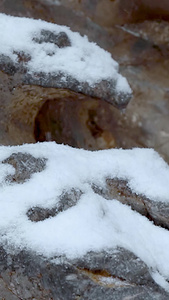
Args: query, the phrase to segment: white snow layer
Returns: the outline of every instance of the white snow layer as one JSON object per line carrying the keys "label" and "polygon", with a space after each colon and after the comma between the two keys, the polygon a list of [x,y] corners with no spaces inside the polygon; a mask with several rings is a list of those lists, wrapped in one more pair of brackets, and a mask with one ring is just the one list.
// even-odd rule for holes
{"label": "white snow layer", "polygon": [[[49,258],[59,255],[65,255],[70,258],[79,257],[90,251],[108,250],[120,246],[131,251],[145,262],[153,273],[154,278],[166,288],[165,278],[169,278],[169,231],[156,226],[145,217],[127,207],[116,200],[107,200],[92,191],[91,184],[94,183],[103,188],[106,178],[120,178],[129,181],[129,185],[133,192],[139,193],[154,200],[169,203],[169,167],[153,149],[144,149],[120,150],[114,149],[91,152],[81,149],[75,149],[68,146],[58,145],[54,142],[42,143],[8,147],[0,146],[0,162],[16,152],[28,153],[37,158],[42,157],[47,158],[47,166],[42,172],[33,174],[29,180],[22,184],[10,184],[5,181],[6,175],[15,173],[13,167],[7,164],[1,164],[0,171],[0,228],[1,242],[9,248],[20,249],[24,248],[35,251]],[[77,204],[53,217],[36,223],[29,220],[26,214],[31,207],[39,207],[50,208],[56,205],[63,191],[71,191],[72,188],[79,189],[83,192]]]}
{"label": "white snow layer", "polygon": [[[0,53],[9,56],[16,63],[18,58],[15,52],[24,52],[33,58],[27,62],[27,66],[29,73],[39,72],[54,73],[62,72],[62,73],[73,77],[81,82],[88,82],[91,86],[103,80],[107,80],[112,79],[117,80],[117,92],[131,93],[131,90],[125,78],[118,73],[118,63],[112,59],[110,53],[102,49],[94,43],[88,41],[87,37],[82,37],[79,33],[73,32],[66,26],[61,26],[40,20],[36,20],[25,18],[13,17],[0,13],[0,34],[1,40]],[[41,29],[49,30],[54,33],[65,32],[68,36],[71,42],[71,46],[63,48],[60,48],[52,43],[44,43],[39,44],[32,39],[40,36]],[[66,79],[63,74],[63,80],[67,80]],[[47,54],[52,53],[52,56]]]}

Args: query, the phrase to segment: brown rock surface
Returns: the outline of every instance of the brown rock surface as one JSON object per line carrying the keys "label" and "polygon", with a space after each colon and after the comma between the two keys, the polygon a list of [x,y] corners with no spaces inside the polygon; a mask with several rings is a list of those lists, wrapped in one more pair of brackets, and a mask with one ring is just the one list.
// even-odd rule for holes
{"label": "brown rock surface", "polygon": [[[81,94],[70,91],[64,89],[46,88],[34,85],[18,85],[17,77],[10,76],[4,73],[0,72],[0,77],[2,84],[0,110],[0,143],[6,145],[15,145],[25,143],[32,143],[36,141],[55,140],[59,143],[64,143],[76,147],[83,147],[87,149],[103,149],[109,147],[120,146],[123,138],[126,139],[125,134],[122,129],[122,126],[117,127],[118,122],[118,118],[122,113],[109,104],[101,100],[94,99]],[[116,129],[111,134],[111,125]],[[117,133],[122,131],[122,135]],[[115,117],[111,118],[113,114]]]}

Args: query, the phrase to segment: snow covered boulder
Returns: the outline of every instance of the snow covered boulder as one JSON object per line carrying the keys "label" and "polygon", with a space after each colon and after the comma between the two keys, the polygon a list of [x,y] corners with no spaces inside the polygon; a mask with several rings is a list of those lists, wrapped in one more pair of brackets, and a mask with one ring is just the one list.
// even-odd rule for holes
{"label": "snow covered boulder", "polygon": [[44,87],[65,88],[73,91],[82,93],[94,97],[101,98],[120,108],[126,107],[131,97],[131,90],[125,78],[118,73],[118,63],[112,59],[110,54],[98,46],[94,43],[89,43],[87,37],[83,37],[76,33],[72,32],[69,28],[48,23],[44,21],[22,18],[8,16],[4,14],[0,14],[0,34],[1,38],[0,61],[0,69],[10,75],[20,74],[18,84],[26,84],[39,85]]}
{"label": "snow covered boulder", "polygon": [[[158,208],[161,204],[168,208],[169,190],[168,186],[169,178],[169,166],[151,149],[116,150],[116,149],[92,152],[53,143],[26,144],[22,146],[0,147],[0,292],[0,297],[8,299],[68,299],[103,299],[107,300],[114,299],[120,300],[124,297],[149,300],[160,299],[169,299],[169,257],[168,253],[169,241],[168,223],[164,221],[168,218],[168,210],[160,211],[160,219],[163,212],[163,229],[157,221],[158,215]],[[156,206],[156,218],[150,217],[150,210],[146,213],[141,205],[145,201],[149,201],[149,206]]]}
{"label": "snow covered boulder", "polygon": [[[35,127],[36,118],[39,113],[41,114],[41,109],[47,101],[61,103],[61,107],[65,105],[66,101],[70,102],[72,106],[76,104],[80,106],[85,101],[91,102],[95,109],[97,103],[109,103],[118,108],[125,108],[131,97],[132,92],[126,79],[118,72],[119,66],[115,59],[114,61],[109,53],[102,49],[94,43],[89,42],[86,36],[82,37],[79,33],[73,32],[66,26],[60,26],[43,21],[9,16],[4,14],[0,14],[0,91],[0,144],[9,145],[14,145],[38,141],[39,135]],[[50,130],[45,133],[45,140],[57,140],[56,136],[51,137]],[[79,111],[74,106],[73,113],[83,120]],[[57,112],[59,110],[57,106],[52,110]],[[67,119],[68,117],[63,115],[60,119]],[[62,124],[56,125],[57,129],[63,126]],[[109,143],[112,147],[113,141],[113,137]],[[75,128],[80,128],[79,124],[76,124]],[[82,123],[82,128],[87,128]],[[86,104],[88,110],[90,104]],[[65,142],[63,137],[61,143]],[[87,116],[84,123],[87,123]],[[85,137],[85,141],[90,139]],[[61,131],[67,131],[65,128]],[[100,134],[104,131],[101,129]],[[82,143],[81,147],[85,147]]]}

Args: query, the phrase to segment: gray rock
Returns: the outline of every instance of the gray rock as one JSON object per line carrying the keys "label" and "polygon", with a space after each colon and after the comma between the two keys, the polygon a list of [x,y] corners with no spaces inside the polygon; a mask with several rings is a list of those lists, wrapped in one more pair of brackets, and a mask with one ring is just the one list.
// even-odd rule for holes
{"label": "gray rock", "polygon": [[40,35],[36,37],[33,38],[33,40],[37,43],[41,44],[42,43],[52,43],[59,47],[59,48],[63,48],[66,47],[71,46],[71,43],[66,33],[65,32],[61,32],[58,34],[56,34],[48,30],[41,30]]}
{"label": "gray rock", "polygon": [[7,176],[6,181],[11,183],[14,182],[18,183],[22,183],[29,179],[30,179],[31,175],[34,173],[40,172],[44,170],[46,165],[46,159],[44,158],[36,158],[31,155],[27,153],[16,152],[18,153],[13,153],[9,158],[5,159],[2,163],[12,165],[15,169],[15,173],[16,174]]}
{"label": "gray rock", "polygon": [[[2,248],[0,248],[0,273],[1,275],[0,288],[3,284],[3,294],[5,298],[9,294],[9,289],[16,299],[44,299],[63,300],[68,299],[72,300],[77,299],[87,299],[91,300],[96,299],[114,300],[129,299],[143,299],[150,300],[159,299],[168,300],[168,294],[156,285],[153,281],[146,266],[131,253],[125,250],[120,248],[116,251],[98,253],[89,253],[80,260],[69,260],[64,257],[55,257],[52,262],[34,253],[23,251],[17,254],[8,253]],[[142,278],[138,283],[134,276],[137,272],[132,275],[130,272],[133,272],[135,267],[139,269],[139,275],[141,274]]]}
{"label": "gray rock", "polygon": [[169,229],[169,206],[167,203],[152,201],[149,199],[145,199],[144,202],[146,208],[150,218],[151,218],[156,225],[163,227],[167,229]]}
{"label": "gray rock", "polygon": [[149,219],[154,222],[155,225],[163,227],[167,229],[169,229],[169,205],[166,203],[159,202],[149,199],[144,196],[139,194],[133,193],[129,187],[127,182],[126,181],[115,178],[116,179],[107,179],[106,182],[106,188],[101,190],[98,186],[94,185],[92,186],[94,191],[97,193],[110,200],[115,199],[119,201],[124,204],[128,205],[134,210],[145,216]]}
{"label": "gray rock", "polygon": [[55,206],[50,209],[48,208],[36,207],[32,207],[32,208],[28,210],[27,215],[30,220],[34,222],[37,222],[42,221],[50,217],[54,217],[55,216],[59,213],[66,210],[75,205],[76,205],[82,194],[81,190],[73,189],[71,191],[67,192],[63,192],[61,196],[60,195],[59,200]]}
{"label": "gray rock", "polygon": [[[29,85],[37,85],[43,87],[64,89],[68,89],[78,93],[82,93],[89,96],[102,99],[110,103],[116,107],[120,109],[125,108],[129,102],[131,98],[131,94],[127,92],[121,92],[117,93],[116,88],[116,79],[102,80],[91,87],[87,82],[81,82],[67,74],[63,74],[62,72],[54,73],[47,73],[43,72],[35,73],[37,72],[31,73],[28,72],[25,59],[29,59],[28,53],[17,52],[18,58],[18,62],[16,63],[12,61],[9,57],[4,55],[0,55],[0,70],[6,73],[11,76],[19,74],[18,78],[17,85],[22,85],[20,84]],[[50,57],[53,53],[47,53]],[[59,43],[64,43],[64,41],[60,41]]]}
{"label": "gray rock", "polygon": [[103,197],[109,200],[115,199],[121,202],[121,203],[129,205],[132,209],[137,211],[143,215],[147,216],[148,214],[145,204],[144,205],[145,196],[139,195],[135,194],[137,193],[132,192],[127,183],[127,181],[118,179],[118,178],[111,179],[107,178],[106,182],[106,186],[104,189],[100,189],[98,186],[94,185],[92,186],[94,191],[99,194],[104,196]]}
{"label": "gray rock", "polygon": [[123,282],[129,283],[134,286],[137,285],[146,285],[150,286],[154,285],[154,281],[151,276],[147,267],[141,260],[128,250],[121,248],[116,248],[118,249],[108,251],[108,252],[104,251],[100,253],[91,252],[86,255],[82,260],[77,260],[76,265],[81,269],[88,270],[92,273],[98,275],[105,274],[108,278],[112,276],[112,277],[117,278]]}

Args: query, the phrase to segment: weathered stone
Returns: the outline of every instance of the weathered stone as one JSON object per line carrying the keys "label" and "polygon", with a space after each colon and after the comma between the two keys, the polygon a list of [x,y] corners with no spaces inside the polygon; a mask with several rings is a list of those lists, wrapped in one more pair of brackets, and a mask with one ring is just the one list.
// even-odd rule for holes
{"label": "weathered stone", "polygon": [[[68,74],[63,74],[63,71],[53,72],[30,72],[28,65],[32,59],[31,54],[14,48],[13,53],[17,58],[13,60],[5,54],[0,55],[0,94],[1,98],[0,105],[0,133],[0,143],[6,145],[28,143],[38,141],[38,129],[34,128],[35,118],[44,103],[49,100],[57,99],[57,102],[62,102],[63,97],[75,100],[88,99],[91,103],[96,102],[100,99],[108,102],[121,109],[127,105],[131,97],[131,93],[121,91],[117,89],[117,80],[116,76],[105,80],[96,81],[94,84],[90,84],[86,81],[81,81]],[[67,34],[61,31],[57,34],[48,30],[42,29],[40,32],[36,31],[32,37],[34,43],[51,43],[60,48],[71,47],[70,39]],[[106,138],[100,137],[100,141],[96,140],[97,146],[93,145],[95,142],[94,136],[91,147],[93,149],[110,147],[114,146],[114,139],[111,133],[101,129],[103,136],[108,137],[109,143],[105,142]],[[83,127],[84,135],[88,135],[87,129],[89,122]],[[51,56],[55,53],[46,50],[46,56]],[[69,143],[67,140],[61,137],[61,142]],[[56,140],[57,136],[54,134],[52,139]],[[79,123],[83,121],[78,115]],[[80,147],[84,147],[76,140]],[[51,128],[47,131],[51,134]],[[34,138],[34,130],[37,134]],[[89,145],[83,145],[86,149]],[[74,128],[77,137],[78,133]],[[65,119],[64,114],[61,118]],[[84,137],[85,141],[89,140]],[[45,140],[48,139],[45,135]]]}
{"label": "weathered stone", "polygon": [[59,47],[59,48],[63,48],[66,47],[71,46],[71,43],[66,33],[65,32],[61,32],[58,34],[56,34],[48,30],[41,30],[40,35],[41,36],[34,37],[33,40],[37,43],[52,43]]}
{"label": "weathered stone", "polygon": [[163,227],[167,229],[169,229],[169,207],[167,203],[152,201],[149,199],[144,199],[144,203],[147,211],[149,215],[150,219],[152,219],[155,224],[159,226]]}
{"label": "weathered stone", "polygon": [[95,253],[91,252],[86,255],[82,260],[76,260],[76,264],[80,269],[89,270],[89,271],[99,275],[103,271],[107,272],[107,275],[115,277],[130,283],[134,285],[150,285],[154,284],[154,280],[152,278],[146,265],[138,258],[130,252],[122,248],[118,248],[108,252]]}
{"label": "weathered stone", "polygon": [[47,260],[42,257],[35,254],[22,251],[17,254],[7,253],[1,246],[0,253],[1,258],[0,269],[1,277],[3,284],[3,293],[4,297],[9,296],[9,289],[16,299],[49,299],[53,300],[60,299],[87,299],[107,299],[105,300],[114,299],[119,300],[132,297],[136,297],[140,299],[152,300],[157,299],[168,299],[168,295],[165,291],[158,287],[151,277],[147,268],[141,261],[128,251],[121,248],[112,251],[99,253],[89,253],[80,260],[69,260],[64,257],[56,257],[51,261]]}
{"label": "weathered stone", "polygon": [[[13,249],[7,243],[0,247],[0,297],[7,299],[49,299],[54,300],[63,299],[92,299],[103,299],[108,300],[114,299],[118,300],[131,298],[152,300],[157,299],[168,299],[168,293],[158,286],[152,276],[151,272],[144,262],[125,248],[108,249],[98,252],[90,252],[80,258],[73,259],[69,259],[64,256],[55,256],[50,259],[45,258],[40,255],[27,250]],[[146,216],[152,211],[152,219],[154,212],[155,217],[153,221],[158,225],[161,225],[158,216],[157,210],[161,204],[157,204],[155,212],[150,204],[154,204],[140,195],[133,194],[125,181],[114,179],[107,179],[105,187],[101,189],[96,185],[92,185],[94,192],[98,193],[108,201],[111,199],[115,199],[129,205],[135,210]],[[10,181],[21,184],[25,182],[33,173],[40,172],[45,168],[46,160],[43,158],[35,158],[29,154],[19,152],[13,154],[2,162],[11,164],[16,170],[15,175],[11,176]],[[52,208],[31,207],[26,214],[30,221],[35,222],[43,221],[72,207],[77,204],[83,192],[79,190],[73,188],[69,191],[64,191],[56,200],[56,205]],[[159,210],[161,215],[166,213],[163,206]]]}
{"label": "weathered stone", "polygon": [[[59,143],[64,143],[76,147],[82,147],[86,149],[101,149],[121,146],[122,142],[127,141],[126,131],[123,131],[123,127],[119,123],[121,112],[116,110],[113,106],[103,101],[86,96],[82,94],[73,92],[68,90],[51,88],[43,88],[39,86],[23,85],[17,85],[18,75],[10,76],[4,73],[0,73],[0,91],[1,95],[0,112],[0,143],[6,145],[14,145],[26,143],[32,143],[38,141],[55,140]],[[134,134],[140,134],[137,129]],[[132,146],[132,141],[130,144],[128,139],[128,145]],[[111,128],[114,128],[113,133]],[[72,119],[72,113],[74,117]]]}
{"label": "weathered stone", "polygon": [[[132,192],[128,185],[126,181],[117,178],[113,179],[107,179],[106,182],[105,188],[101,188],[95,184],[92,185],[93,191],[108,200],[115,199],[119,201],[124,204],[128,205],[134,210],[145,216],[154,222],[154,224],[169,229],[169,208],[168,204],[160,202],[154,201],[143,196]],[[36,158],[26,153],[16,152],[18,153],[13,153],[10,157],[4,160],[3,163],[7,163],[12,165],[15,169],[15,175],[8,175],[6,179],[7,183],[22,183],[29,179],[33,173],[40,172],[44,170],[46,165],[46,158]],[[77,204],[82,194],[82,191],[73,188],[69,191],[63,191],[59,198],[56,202],[56,205],[51,208],[33,207],[28,210],[27,215],[30,220],[34,222],[38,222],[48,218],[53,217],[59,213],[68,209],[73,206]]]}
{"label": "weathered stone", "polygon": [[[40,108],[35,119],[34,128],[35,128],[34,132],[36,141],[54,140],[60,143],[68,144],[74,147],[93,150],[109,148],[120,147],[124,141],[128,142],[128,146],[132,146],[132,143],[123,125],[120,125],[119,118],[121,117],[121,113],[107,103],[102,101],[89,98],[80,98],[70,94],[60,99],[47,100]],[[139,131],[135,131],[135,134],[139,134]]]}
{"label": "weathered stone", "polygon": [[164,228],[169,229],[169,205],[166,203],[161,202],[149,199],[142,195],[137,194],[132,192],[128,185],[126,181],[122,180],[115,178],[117,179],[107,179],[106,181],[106,185],[104,189],[99,187],[96,185],[92,185],[94,192],[100,195],[109,200],[111,200],[115,199],[119,201],[124,204],[128,205],[134,210],[145,216],[149,219],[154,222],[155,225],[160,226]]}
{"label": "weathered stone", "polygon": [[94,185],[92,186],[95,193],[97,193],[101,195],[105,198],[109,200],[115,199],[119,201],[124,204],[130,205],[132,209],[137,211],[143,215],[146,215],[146,217],[148,213],[146,208],[144,202],[145,197],[136,194],[132,192],[130,188],[127,186],[127,182],[123,180],[115,179],[107,179],[106,181],[106,185],[105,189],[100,189],[98,186]]}
{"label": "weathered stone", "polygon": [[158,0],[153,1],[149,0],[133,0],[132,2],[129,0],[118,0],[114,1],[96,0],[92,2],[89,0],[84,1],[86,2],[75,0],[70,1],[64,0],[60,0],[60,3],[68,8],[72,8],[73,10],[83,12],[84,15],[89,17],[96,23],[104,27],[111,27],[117,24],[121,25],[127,23],[137,23],[142,21],[146,19],[155,20],[153,19],[164,20],[168,20],[169,12],[169,5],[167,0],[162,0],[159,4]]}
{"label": "weathered stone", "polygon": [[[0,55],[0,70],[1,70],[9,75],[16,75],[17,80],[16,84],[17,86],[26,85],[36,85],[44,87],[52,88],[67,89],[71,90],[77,93],[82,93],[85,95],[93,97],[102,99],[112,104],[116,107],[121,108],[125,108],[131,98],[131,94],[123,92],[116,93],[116,80],[112,79],[108,80],[103,80],[96,84],[92,86],[87,82],[81,82],[74,78],[68,75],[66,75],[60,72],[56,74],[47,73],[43,72],[30,74],[27,70],[26,64],[23,59],[22,62],[19,58],[17,63],[13,62],[8,56]],[[3,85],[6,83],[2,81],[0,84]],[[65,79],[63,82],[63,76]]]}
{"label": "weathered stone", "polygon": [[[0,5],[0,11],[10,14],[15,15],[39,18],[59,24],[70,26],[72,30],[77,31],[88,36],[90,41],[94,41],[102,47],[112,53],[112,55],[120,64],[122,74],[127,77],[134,92],[134,96],[123,115],[114,110],[112,117],[114,120],[114,125],[112,126],[108,136],[118,137],[114,144],[115,147],[129,148],[137,146],[142,147],[153,147],[169,162],[169,142],[168,119],[169,110],[168,101],[169,97],[168,78],[169,63],[168,52],[168,32],[169,6],[167,0],[159,1],[136,0],[132,1],[126,0],[107,1],[103,0],[92,1],[88,0],[84,1],[72,0],[74,1],[61,0],[59,6],[57,1],[18,0],[15,6],[10,0],[4,0]],[[104,142],[104,147],[109,149],[110,143]],[[117,120],[115,116],[117,113]]]}
{"label": "weathered stone", "polygon": [[[9,0],[5,0],[0,3],[0,10],[10,14],[39,18],[70,26],[74,30],[88,35],[90,39],[111,52],[114,58],[120,63],[122,72],[129,80],[134,92],[134,98],[125,113],[122,114],[106,104],[101,105],[97,100],[93,100],[88,114],[82,116],[88,122],[86,128],[92,133],[89,137],[93,136],[97,142],[88,148],[104,148],[116,146],[126,148],[136,146],[153,147],[157,150],[169,161],[168,146],[169,142],[168,121],[169,105],[168,70],[168,42],[167,38],[168,18],[168,1],[150,1],[145,0],[137,1],[65,1],[64,5],[56,6],[48,1],[36,1],[19,0],[15,3]],[[156,286],[152,279],[146,266],[131,253],[124,249],[118,249],[118,254],[113,251],[108,253],[90,253],[83,259],[69,263],[65,258],[55,258],[55,263],[46,261],[34,254],[23,252],[17,255],[6,254],[2,248],[0,263],[1,268],[0,297],[7,299],[57,299],[104,299],[108,300],[135,299],[141,300],[168,299],[168,294]],[[64,91],[56,93],[55,89],[26,86],[17,86],[17,71],[10,61],[6,61],[6,72],[13,77],[8,76],[4,73],[0,74],[6,80],[1,82],[0,89],[3,93],[2,101],[0,109],[0,119],[1,143],[8,144],[24,143],[26,137],[26,142],[33,142],[38,139],[38,131],[33,122],[39,123],[41,110],[47,101],[57,98],[64,94],[62,99],[70,95]],[[107,180],[107,189],[103,190],[96,186],[93,187],[94,191],[109,199],[115,198],[123,203],[130,205],[133,209],[153,220],[155,224],[168,228],[168,209],[167,205],[146,199],[140,195],[133,194],[125,182],[118,180]],[[103,111],[111,111],[108,120],[111,124],[111,130],[97,122],[99,107]],[[40,126],[41,134],[50,140],[53,136],[43,124],[45,131]],[[80,140],[81,134],[79,134],[74,146],[82,145]],[[75,2],[79,7],[81,13],[76,13],[77,6],[72,9]],[[11,110],[11,116],[6,109],[7,103]],[[71,93],[71,97],[75,99],[78,95]],[[36,130],[36,140],[32,133]],[[3,119],[2,111],[7,118]],[[16,98],[22,100],[17,103]],[[102,144],[98,140],[101,136]],[[88,112],[88,104],[85,108]],[[27,97],[26,102],[22,101]]]}
{"label": "weathered stone", "polygon": [[13,153],[9,158],[5,159],[2,163],[7,164],[5,163],[12,165],[15,169],[15,174],[13,175],[8,175],[6,179],[7,181],[11,183],[14,182],[18,183],[22,183],[29,179],[30,179],[31,175],[35,173],[40,172],[44,170],[46,165],[46,159],[44,158],[36,158],[26,153],[16,152],[18,153]]}
{"label": "weathered stone", "polygon": [[76,205],[82,193],[80,190],[78,190],[73,189],[69,192],[64,192],[59,198],[59,200],[55,206],[50,209],[48,208],[34,207],[28,210],[27,215],[30,220],[34,222],[37,222],[42,221],[50,217],[54,217],[55,216],[59,213],[66,210],[75,205]]}

